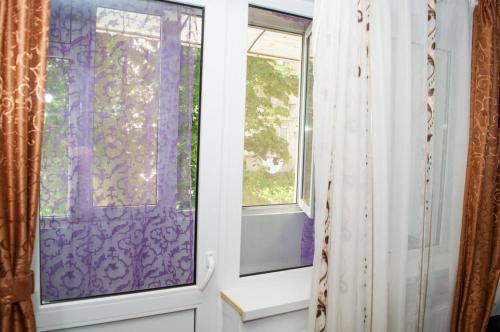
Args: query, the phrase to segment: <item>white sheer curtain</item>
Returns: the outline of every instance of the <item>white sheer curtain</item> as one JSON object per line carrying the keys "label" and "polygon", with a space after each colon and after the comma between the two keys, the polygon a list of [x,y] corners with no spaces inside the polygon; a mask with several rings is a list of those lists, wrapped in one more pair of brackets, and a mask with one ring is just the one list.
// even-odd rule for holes
{"label": "white sheer curtain", "polygon": [[[390,35],[385,24],[377,24],[376,28],[370,23],[378,22],[388,14],[388,7],[382,3],[372,4],[368,1],[316,1],[313,37],[316,41],[314,57],[315,81],[314,92],[315,122],[314,137],[316,205],[316,253],[310,317],[310,331],[362,331],[372,325],[384,332],[386,324],[385,314],[387,291],[387,204],[388,184],[387,151],[388,147],[387,114],[389,102],[386,76],[390,73],[389,60],[383,56],[384,50],[390,43]],[[368,37],[373,34],[381,39],[377,45]]]}
{"label": "white sheer curtain", "polygon": [[[370,1],[316,0],[313,28],[315,83],[314,102],[315,130],[316,246],[309,330],[319,332],[324,325],[327,331],[448,331],[453,293],[460,231],[468,132],[471,10],[467,0],[441,0],[437,5],[435,68],[433,79],[429,81],[428,52],[428,2],[424,0],[374,0]],[[433,97],[434,109],[431,130],[427,111],[428,83],[435,88]],[[358,21],[360,14],[370,26],[369,31],[362,30]],[[360,64],[362,72],[367,78],[363,81],[357,76]],[[325,246],[325,235],[330,235],[329,243]],[[333,184],[329,193],[327,189],[329,181]],[[326,209],[328,199],[330,210]]]}
{"label": "white sheer curtain", "polygon": [[[466,0],[439,1],[437,5],[434,108],[433,123],[431,177],[430,195],[424,197],[425,171],[425,142],[427,114],[423,112],[426,101],[427,61],[426,56],[427,22],[427,5],[424,1],[404,0],[391,0],[392,36],[393,40],[392,55],[394,61],[393,82],[392,127],[393,139],[390,160],[391,170],[389,268],[389,297],[388,320],[389,331],[449,331],[449,325],[454,287],[460,235],[468,140],[471,8]],[[429,200],[430,217],[427,221],[424,216],[425,199]]]}

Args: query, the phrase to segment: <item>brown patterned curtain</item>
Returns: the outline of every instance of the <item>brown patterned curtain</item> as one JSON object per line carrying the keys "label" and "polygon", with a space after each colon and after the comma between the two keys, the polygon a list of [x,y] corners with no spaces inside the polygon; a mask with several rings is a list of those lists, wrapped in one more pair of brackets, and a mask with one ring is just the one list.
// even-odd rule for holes
{"label": "brown patterned curtain", "polygon": [[39,196],[40,160],[43,119],[43,100],[47,58],[49,7],[49,0],[0,0],[0,229],[0,332],[35,331],[35,322],[31,300],[34,286],[33,273],[30,269],[32,258],[36,226]]}
{"label": "brown patterned curtain", "polygon": [[468,156],[460,253],[451,326],[451,331],[485,331],[492,308],[496,289],[500,275],[500,127],[499,123],[500,71],[500,0],[481,0],[474,12],[472,56],[471,97],[471,109]]}

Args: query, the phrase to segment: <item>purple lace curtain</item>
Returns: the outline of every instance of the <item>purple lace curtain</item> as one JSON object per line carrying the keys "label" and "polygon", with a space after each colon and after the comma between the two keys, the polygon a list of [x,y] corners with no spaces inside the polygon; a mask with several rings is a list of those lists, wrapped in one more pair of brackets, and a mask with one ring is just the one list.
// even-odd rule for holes
{"label": "purple lace curtain", "polygon": [[52,0],[45,127],[43,143],[40,220],[41,289],[44,302],[188,284],[194,283],[195,199],[192,168],[196,166],[196,146],[192,142],[198,127],[193,112],[197,110],[199,75],[202,13],[200,9],[157,1],[131,0],[82,1]]}
{"label": "purple lace curtain", "polygon": [[304,214],[304,222],[302,231],[301,246],[301,266],[313,265],[314,255],[315,236],[314,227],[314,219],[309,218],[308,216]]}

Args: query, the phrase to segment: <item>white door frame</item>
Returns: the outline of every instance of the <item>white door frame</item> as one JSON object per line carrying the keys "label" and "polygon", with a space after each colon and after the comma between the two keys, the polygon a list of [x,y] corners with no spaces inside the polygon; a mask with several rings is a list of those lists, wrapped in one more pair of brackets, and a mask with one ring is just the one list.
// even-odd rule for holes
{"label": "white door frame", "polygon": [[199,163],[198,210],[196,245],[197,250],[196,275],[196,285],[128,294],[78,300],[41,305],[39,255],[39,234],[37,230],[32,268],[35,272],[35,291],[32,297],[37,324],[37,329],[41,331],[82,326],[192,309],[196,310],[195,326],[202,326],[204,331],[217,331],[221,320],[213,317],[219,317],[218,298],[217,276],[217,271],[204,290],[199,287],[208,279],[207,270],[206,253],[211,252],[217,263],[218,255],[220,208],[220,187],[222,152],[222,133],[223,115],[221,101],[224,97],[223,88],[224,84],[225,22],[226,2],[222,0],[197,0],[175,1],[177,3],[204,7],[204,21],[202,83]]}

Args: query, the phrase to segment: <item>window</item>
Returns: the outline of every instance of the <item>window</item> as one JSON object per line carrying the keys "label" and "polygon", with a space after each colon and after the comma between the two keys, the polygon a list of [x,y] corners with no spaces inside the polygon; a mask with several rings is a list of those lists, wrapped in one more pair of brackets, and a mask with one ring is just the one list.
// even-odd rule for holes
{"label": "window", "polygon": [[302,159],[300,164],[302,177],[300,181],[300,193],[299,204],[305,213],[311,218],[313,218],[314,208],[314,204],[313,199],[314,195],[313,180],[313,138],[312,134],[313,126],[313,59],[311,49],[311,32],[310,28],[306,34],[304,54],[305,54],[306,63],[304,67],[305,77],[303,88],[303,113],[304,111],[301,134],[302,133],[301,147]]}
{"label": "window", "polygon": [[203,9],[159,1],[74,1],[58,0],[52,2],[44,136],[42,152],[40,219],[40,263],[42,303],[190,284],[195,282],[195,256],[199,119],[200,103]]}
{"label": "window", "polygon": [[298,181],[302,181],[302,176],[299,172],[299,164],[304,159],[300,155],[299,144],[302,114],[301,105],[301,81],[303,66],[303,42],[305,31],[310,23],[310,20],[250,6],[249,13],[245,125],[244,154],[243,206],[255,206],[285,204],[296,204],[298,200]]}
{"label": "window", "polygon": [[244,142],[243,179],[240,275],[247,275],[311,265],[313,249],[312,220],[313,191],[312,142],[312,58],[309,53],[310,41],[310,19],[250,6],[248,31],[245,123]]}

